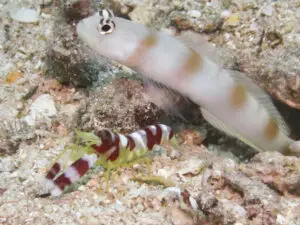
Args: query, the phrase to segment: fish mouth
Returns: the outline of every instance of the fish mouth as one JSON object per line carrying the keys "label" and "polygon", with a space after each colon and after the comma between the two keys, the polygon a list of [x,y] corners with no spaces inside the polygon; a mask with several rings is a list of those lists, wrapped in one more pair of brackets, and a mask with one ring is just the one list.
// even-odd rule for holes
{"label": "fish mouth", "polygon": [[84,19],[82,20],[78,23],[76,27],[76,31],[79,37],[79,38],[84,39],[86,38],[83,38],[87,35],[88,31],[86,20],[87,19]]}
{"label": "fish mouth", "polygon": [[83,34],[83,30],[85,30],[85,27],[84,20],[81,20],[76,26],[76,30],[78,37],[82,38]]}
{"label": "fish mouth", "polygon": [[97,24],[98,19],[95,15],[90,17],[89,17],[82,20],[77,24],[76,29],[77,34],[79,38],[80,39],[91,48],[95,48],[99,43],[101,39],[100,39],[97,28],[98,22]]}

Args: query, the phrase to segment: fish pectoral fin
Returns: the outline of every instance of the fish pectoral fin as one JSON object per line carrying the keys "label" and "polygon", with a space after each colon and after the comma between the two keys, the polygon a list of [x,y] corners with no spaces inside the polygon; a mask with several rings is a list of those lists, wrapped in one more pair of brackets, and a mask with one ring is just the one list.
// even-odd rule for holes
{"label": "fish pectoral fin", "polygon": [[181,119],[185,122],[189,121],[188,120],[184,110],[188,108],[189,109],[196,109],[198,112],[198,106],[189,99],[173,89],[168,87],[161,83],[155,81],[149,78],[144,78],[143,76],[143,79],[146,90],[147,95],[150,97],[150,101],[154,103],[156,105],[161,108],[167,113],[171,115],[175,116]]}
{"label": "fish pectoral fin", "polygon": [[220,130],[224,132],[228,135],[239,139],[248,145],[260,152],[263,150],[257,146],[249,140],[247,139],[239,133],[228,126],[222,121],[215,117],[214,115],[204,108],[201,107],[200,109],[205,120],[207,120],[211,125]]}

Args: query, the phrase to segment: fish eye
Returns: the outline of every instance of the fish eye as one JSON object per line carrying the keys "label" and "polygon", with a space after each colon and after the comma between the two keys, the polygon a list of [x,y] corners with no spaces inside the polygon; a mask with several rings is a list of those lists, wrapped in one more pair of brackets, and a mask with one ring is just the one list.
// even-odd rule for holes
{"label": "fish eye", "polygon": [[104,32],[109,32],[111,28],[107,23],[106,25],[102,26],[101,30]]}
{"label": "fish eye", "polygon": [[115,27],[115,25],[113,21],[108,22],[110,23],[105,23],[101,24],[101,22],[98,27],[98,30],[100,34],[104,35],[112,33]]}
{"label": "fish eye", "polygon": [[104,35],[112,33],[115,27],[115,24],[113,20],[114,15],[113,15],[112,11],[111,11],[107,9],[104,9],[99,11],[100,19],[99,25],[98,26],[98,30],[100,34]]}

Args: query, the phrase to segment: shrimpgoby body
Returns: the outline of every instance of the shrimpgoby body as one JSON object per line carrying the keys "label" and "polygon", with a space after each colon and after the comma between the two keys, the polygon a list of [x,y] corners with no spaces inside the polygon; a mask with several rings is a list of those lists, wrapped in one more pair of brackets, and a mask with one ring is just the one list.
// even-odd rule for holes
{"label": "shrimpgoby body", "polygon": [[202,42],[198,46],[189,42],[185,42],[162,32],[153,31],[145,26],[119,17],[114,17],[110,10],[102,10],[90,17],[83,19],[77,26],[78,36],[89,46],[100,54],[127,66],[135,70],[144,76],[177,91],[199,105],[204,116],[211,124],[231,135],[236,137],[259,151],[279,151],[287,154],[299,150],[294,141],[288,137],[289,132],[283,120],[268,96],[241,73],[224,69],[207,53],[208,45]]}

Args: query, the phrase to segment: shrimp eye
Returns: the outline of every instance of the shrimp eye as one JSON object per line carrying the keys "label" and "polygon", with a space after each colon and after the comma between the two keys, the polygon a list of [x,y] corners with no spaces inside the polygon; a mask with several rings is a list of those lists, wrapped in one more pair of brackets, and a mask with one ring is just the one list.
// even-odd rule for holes
{"label": "shrimp eye", "polygon": [[99,26],[98,24],[98,29],[99,33],[104,35],[112,33],[115,27],[115,24],[113,20],[114,15],[113,15],[112,11],[105,9],[99,11],[100,19]]}

